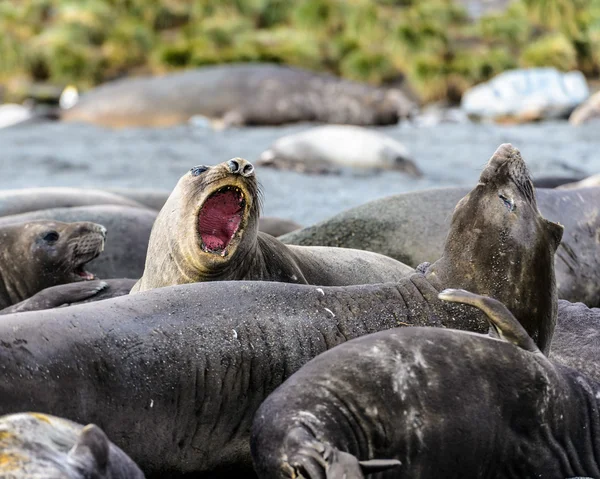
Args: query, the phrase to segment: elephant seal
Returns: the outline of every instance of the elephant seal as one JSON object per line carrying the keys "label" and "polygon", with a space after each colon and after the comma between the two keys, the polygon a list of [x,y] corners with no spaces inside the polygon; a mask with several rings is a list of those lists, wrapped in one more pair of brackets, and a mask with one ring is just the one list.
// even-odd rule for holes
{"label": "elephant seal", "polygon": [[0,476],[4,478],[17,479],[41,478],[48,479],[129,479],[144,479],[144,475],[134,462],[120,449],[110,442],[102,430],[93,424],[89,424],[85,427],[65,419],[37,413],[19,413],[0,417]]}
{"label": "elephant seal", "polygon": [[532,180],[535,187],[538,188],[547,188],[549,189],[561,187],[583,180],[582,176],[576,177],[554,176],[547,176],[541,177]]}
{"label": "elephant seal", "polygon": [[416,165],[406,147],[394,139],[374,130],[351,125],[324,125],[280,138],[268,149],[261,154],[256,166],[266,166],[284,169],[291,169],[304,173],[323,173],[338,172],[341,167],[393,170],[404,172],[413,177],[421,177],[422,173]]}
{"label": "elephant seal", "polygon": [[148,243],[152,227],[158,212],[145,208],[114,205],[96,205],[69,208],[54,208],[29,212],[23,214],[0,217],[0,228],[5,225],[38,220],[53,220],[65,222],[88,221],[104,225],[111,239],[106,243],[104,252],[88,264],[97,277],[104,279],[140,278],[143,273]]}
{"label": "elephant seal", "polygon": [[159,211],[163,206],[171,192],[167,190],[146,188],[106,188],[102,190],[116,195],[127,198],[140,204],[148,208]]}
{"label": "elephant seal", "polygon": [[103,281],[96,280],[58,285],[46,288],[27,299],[6,308],[0,310],[0,315],[48,309],[102,300],[127,295],[138,280],[132,279],[111,279]]}
{"label": "elephant seal", "polygon": [[[552,262],[535,245],[545,237],[549,252],[555,249],[561,227],[531,217],[533,204],[526,201],[522,161],[512,149],[504,148],[491,160],[476,193],[457,206],[454,241],[471,251],[472,262],[465,266],[449,260],[394,283],[330,287],[259,281],[228,281],[195,283],[162,288],[89,304],[2,316],[0,323],[0,370],[0,415],[28,409],[57,415],[82,423],[95,422],[151,477],[179,477],[192,473],[226,477],[250,471],[249,430],[254,413],[266,396],[309,360],[332,347],[359,336],[402,326],[433,326],[485,332],[488,328],[487,320],[467,306],[443,302],[436,296],[445,286],[441,280],[451,278],[451,286],[494,292],[510,308],[518,310],[523,295],[515,295],[515,288],[529,292],[535,288],[550,291],[552,283]],[[531,305],[541,324],[523,321],[536,337],[554,321],[550,294],[533,295],[541,304]],[[478,241],[469,229],[474,226],[483,230],[480,236],[496,237],[498,241]],[[499,190],[518,206],[511,212],[498,194]],[[518,261],[526,274],[514,275],[509,265]],[[488,272],[467,277],[472,267]],[[444,254],[467,254],[449,246]],[[504,263],[489,260],[501,256]],[[493,286],[506,286],[502,292]],[[530,226],[527,234],[520,227]]]}
{"label": "elephant seal", "polygon": [[399,328],[358,338],[333,348],[307,363],[264,401],[257,412],[252,428],[251,448],[256,471],[261,479],[302,477],[312,479],[331,478],[362,479],[367,472],[391,470],[376,477],[404,478],[527,477],[567,478],[575,476],[600,477],[600,384],[571,369],[554,363],[545,357],[509,310],[497,301],[463,291],[447,290],[439,294],[442,299],[473,305],[485,311],[500,340],[473,333],[432,328]]}
{"label": "elephant seal", "polygon": [[569,123],[573,125],[578,126],[585,123],[596,122],[600,119],[600,92],[597,92],[576,108],[569,117]]}
{"label": "elephant seal", "polygon": [[207,67],[159,76],[128,78],[106,83],[84,94],[73,108],[62,111],[61,121],[89,122],[110,127],[124,127],[139,126],[162,127],[185,123],[193,116],[200,115],[216,121],[222,126],[273,125],[304,121],[364,125],[378,125],[393,124],[412,113],[414,105],[400,90],[379,88],[297,68],[271,64],[242,63]]}
{"label": "elephant seal", "polygon": [[275,281],[334,286],[341,285],[375,283],[397,280],[410,274],[415,270],[395,260],[375,253],[337,248],[287,246],[271,236],[258,231],[261,197],[253,165],[242,158],[235,158],[212,167],[202,165],[193,168],[181,178],[156,219],[150,237],[144,272],[138,284],[132,289],[132,293],[165,286],[201,281],[248,280]]}
{"label": "elephant seal", "polygon": [[100,190],[64,187],[41,187],[39,188],[31,188],[8,190],[0,190],[0,216],[13,215],[43,209],[62,207],[85,206],[89,205],[110,204],[134,207],[142,207],[143,205],[124,197]]}
{"label": "elephant seal", "polygon": [[94,279],[94,275],[83,268],[103,251],[107,231],[103,226],[89,222],[68,223],[44,221],[30,222],[0,227],[0,237],[2,245],[0,252],[0,309],[22,301],[48,287],[61,284]]}
{"label": "elephant seal", "polygon": [[259,219],[259,231],[268,234],[272,236],[277,237],[282,235],[302,228],[303,226],[291,220],[276,217],[262,216]]}
{"label": "elephant seal", "polygon": [[574,189],[583,188],[596,187],[600,186],[600,174],[595,174],[597,175],[592,175],[583,179],[576,181],[564,184],[559,187],[561,189]]}
{"label": "elephant seal", "polygon": [[[441,256],[454,206],[469,190],[461,187],[451,187],[426,190],[395,195],[370,202],[343,212],[315,225],[279,237],[283,243],[310,246],[317,245],[361,249],[380,253],[414,267],[424,262],[433,262]],[[591,307],[600,306],[600,249],[597,242],[600,237],[600,188],[584,188],[576,190],[536,190],[539,208],[543,216],[564,226],[565,231],[555,258],[556,275],[559,297],[573,302],[583,302]]]}

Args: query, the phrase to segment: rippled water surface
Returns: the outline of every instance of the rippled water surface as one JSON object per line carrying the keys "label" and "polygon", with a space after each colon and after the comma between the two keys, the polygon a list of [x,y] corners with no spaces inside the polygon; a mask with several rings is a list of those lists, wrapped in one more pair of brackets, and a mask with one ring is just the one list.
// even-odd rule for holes
{"label": "rippled water surface", "polygon": [[[257,173],[264,190],[264,213],[293,219],[306,225],[324,219],[340,211],[373,199],[400,192],[433,187],[459,185],[474,185],[482,167],[500,143],[510,142],[520,149],[534,177],[550,175],[573,176],[600,173],[600,131],[597,124],[576,128],[565,122],[517,126],[448,124],[431,127],[394,126],[378,129],[404,143],[412,153],[416,162],[426,175],[417,181],[395,172],[375,173],[346,173],[335,176],[309,176],[291,172],[258,168]],[[87,125],[44,123],[0,130],[0,188],[16,188],[38,186],[133,187],[171,189],[182,174],[196,164],[215,164],[235,156],[240,156],[252,161],[278,137],[308,128],[307,124],[273,128],[250,128],[216,131],[186,125],[168,129],[142,129],[110,130]]]}

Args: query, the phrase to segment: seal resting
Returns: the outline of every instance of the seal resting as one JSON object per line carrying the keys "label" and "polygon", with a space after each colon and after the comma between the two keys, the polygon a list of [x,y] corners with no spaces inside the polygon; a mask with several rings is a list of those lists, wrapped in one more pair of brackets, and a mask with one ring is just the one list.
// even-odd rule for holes
{"label": "seal resting", "polygon": [[44,209],[23,214],[0,217],[0,226],[37,220],[53,220],[65,222],[88,221],[101,224],[107,229],[110,239],[106,244],[103,254],[94,259],[88,267],[100,278],[104,279],[139,278],[143,274],[147,248],[151,230],[157,215],[156,211],[144,208],[115,205],[95,205],[81,207]]}
{"label": "seal resting", "polygon": [[343,167],[392,170],[404,172],[413,177],[421,177],[422,173],[416,165],[406,147],[392,138],[379,132],[365,128],[349,125],[324,125],[280,138],[268,149],[261,154],[257,165],[285,169],[291,169],[304,173],[326,173],[337,172]]}
{"label": "seal resting", "polygon": [[[488,322],[469,307],[442,302],[437,296],[447,280],[450,286],[492,292],[516,312],[528,308],[524,323],[541,347],[554,322],[555,304],[552,255],[560,238],[561,227],[542,219],[524,192],[528,178],[521,159],[511,147],[502,146],[482,173],[483,181],[456,209],[451,242],[462,245],[463,252],[451,243],[443,253],[460,259],[470,251],[472,261],[466,266],[450,259],[395,283],[329,287],[258,281],[203,282],[162,288],[90,304],[3,316],[0,322],[0,370],[0,415],[28,409],[58,415],[83,423],[95,422],[136,461],[149,477],[180,477],[188,473],[228,477],[250,471],[249,430],[255,412],[267,395],[309,360],[338,344],[363,335],[401,326],[434,326],[486,332]],[[508,209],[499,191],[518,206],[514,211]],[[541,291],[524,299],[514,291]],[[478,236],[472,232],[473,227],[483,230]],[[482,274],[467,275],[478,267]],[[494,262],[490,258],[503,258],[505,262]]]}
{"label": "seal resting", "polygon": [[363,125],[382,125],[396,123],[411,113],[415,105],[399,90],[379,88],[297,68],[270,64],[242,63],[207,67],[159,76],[128,78],[106,83],[84,94],[76,105],[61,112],[61,121],[82,121],[110,127],[129,127],[134,126],[165,127],[187,122],[193,116],[200,115],[216,121],[223,126],[262,125],[278,125],[286,123],[306,121]]}
{"label": "seal resting", "polygon": [[24,300],[44,289],[55,285],[95,279],[94,275],[83,268],[103,251],[107,231],[103,226],[89,222],[64,223],[55,221],[34,221],[30,222],[0,227],[0,237],[2,245],[0,252],[0,310]]}
{"label": "seal resting", "polygon": [[134,462],[121,450],[110,442],[102,430],[93,424],[82,426],[71,421],[47,415],[35,413],[19,413],[0,417],[0,476],[4,478],[17,479],[43,478],[48,479],[144,479],[144,475]]}
{"label": "seal resting", "polygon": [[114,204],[124,206],[142,207],[143,205],[127,198],[101,190],[65,187],[40,187],[9,190],[0,190],[0,216],[14,215],[42,209],[105,204]]}
{"label": "seal resting", "polygon": [[269,235],[258,231],[261,198],[253,165],[244,159],[236,158],[212,167],[202,165],[193,168],[181,178],[156,219],[150,237],[144,272],[138,284],[132,289],[132,293],[165,286],[199,281],[250,280],[275,281],[334,286],[340,285],[376,283],[399,280],[415,270],[393,259],[370,252],[336,248],[288,246]]}
{"label": "seal resting", "polygon": [[[316,245],[362,249],[386,255],[413,267],[425,262],[433,262],[441,256],[454,206],[469,190],[461,187],[432,189],[395,195],[370,202],[348,210],[319,223],[285,235],[279,238],[283,243],[309,246]],[[559,297],[574,302],[583,302],[591,307],[600,306],[600,249],[597,244],[600,233],[600,214],[596,214],[600,208],[600,188],[584,188],[575,190],[537,190],[537,202],[543,216],[564,226],[565,231],[555,258],[557,284]]]}
{"label": "seal resting", "polygon": [[600,384],[573,369],[556,364],[545,357],[509,310],[496,300],[457,290],[445,290],[440,295],[441,299],[473,305],[485,312],[499,340],[472,333],[432,328],[400,328],[361,337],[336,347],[311,360],[266,399],[257,412],[252,429],[251,449],[256,470],[260,478],[363,478],[365,473],[393,468],[377,477],[412,478],[503,478],[526,477],[565,478],[576,476],[600,477]]}

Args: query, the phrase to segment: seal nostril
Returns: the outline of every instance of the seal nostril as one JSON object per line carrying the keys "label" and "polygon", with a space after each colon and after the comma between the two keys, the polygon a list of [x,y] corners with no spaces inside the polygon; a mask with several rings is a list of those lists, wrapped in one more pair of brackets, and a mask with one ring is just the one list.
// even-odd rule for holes
{"label": "seal nostril", "polygon": [[244,167],[242,173],[245,176],[249,176],[253,173],[254,169],[253,165],[251,163],[247,163]]}
{"label": "seal nostril", "polygon": [[231,159],[233,160],[229,160],[227,164],[231,172],[232,173],[236,173],[238,172],[240,168],[239,163],[235,160]]}

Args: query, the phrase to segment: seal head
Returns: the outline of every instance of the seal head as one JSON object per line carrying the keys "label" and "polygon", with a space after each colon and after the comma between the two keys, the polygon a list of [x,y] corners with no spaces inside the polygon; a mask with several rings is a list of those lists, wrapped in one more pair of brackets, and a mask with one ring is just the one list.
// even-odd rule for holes
{"label": "seal head", "polygon": [[44,289],[55,285],[95,279],[95,275],[85,270],[85,265],[94,259],[103,251],[107,231],[103,226],[89,222],[66,223],[55,221],[32,221],[32,222],[10,225],[0,228],[3,247],[0,253],[0,306],[6,307],[24,300]]}
{"label": "seal head", "polygon": [[556,322],[557,308],[557,298],[554,268],[554,255],[562,237],[563,227],[542,217],[538,209],[534,189],[530,175],[519,151],[510,144],[503,144],[496,151],[481,174],[478,185],[458,203],[455,209],[442,258],[427,270],[428,279],[435,281],[447,288],[461,288],[491,297],[505,304],[523,325],[545,354],[549,352],[550,342]]}
{"label": "seal head", "polygon": [[256,241],[261,200],[260,189],[251,163],[241,158],[235,158],[214,166],[195,166],[181,178],[158,215],[151,232],[144,274],[133,291],[142,285],[142,290],[166,285],[206,281],[223,273],[231,263],[243,258],[250,250],[250,245],[245,243]]}

